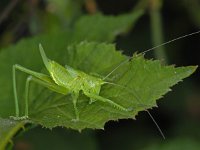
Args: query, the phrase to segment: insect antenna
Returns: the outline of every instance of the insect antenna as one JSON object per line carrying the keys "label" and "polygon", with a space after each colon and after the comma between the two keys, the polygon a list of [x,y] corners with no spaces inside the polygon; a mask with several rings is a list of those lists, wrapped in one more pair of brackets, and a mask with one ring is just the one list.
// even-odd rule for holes
{"label": "insect antenna", "polygon": [[190,36],[197,34],[199,34],[200,33],[200,29],[199,31],[193,32],[189,34],[184,34],[186,35],[180,36],[178,37],[168,41],[156,46],[146,50],[141,53],[142,54],[144,54],[155,49],[170,43],[174,42],[178,40],[183,39]]}
{"label": "insect antenna", "polygon": [[120,67],[130,60],[132,57],[129,57],[129,58],[122,62],[109,73],[102,79],[104,80],[108,78],[108,77]]}
{"label": "insect antenna", "polygon": [[[187,34],[186,34],[182,36],[180,36],[171,40],[165,42],[161,44],[146,50],[140,53],[144,55],[145,54],[148,52],[149,52],[160,47],[170,43],[174,42],[178,40],[183,39],[187,37],[189,37],[193,35],[199,34],[200,33],[200,29],[199,31],[194,32]],[[129,57],[124,61],[123,61],[109,73],[103,78],[103,80],[107,79],[112,73],[116,71],[116,70],[127,62],[131,60],[133,57]]]}
{"label": "insect antenna", "polygon": [[[144,104],[141,103],[137,95],[135,94],[137,93],[133,93],[132,90],[127,87],[126,87],[122,85],[110,82],[106,82],[104,83],[108,84],[120,87],[126,89],[129,93],[133,95],[139,103],[139,104],[143,104],[142,105]],[[155,125],[163,139],[165,139],[165,136],[163,132],[158,124],[152,115],[149,111],[150,110],[146,109],[145,110],[148,114]],[[144,106],[148,106],[146,105],[144,105]]]}

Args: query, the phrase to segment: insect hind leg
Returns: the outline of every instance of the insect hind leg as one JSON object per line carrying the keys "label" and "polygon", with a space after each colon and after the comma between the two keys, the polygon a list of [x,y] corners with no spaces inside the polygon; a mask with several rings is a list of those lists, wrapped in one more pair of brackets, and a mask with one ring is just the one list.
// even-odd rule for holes
{"label": "insect hind leg", "polygon": [[[53,91],[55,91],[62,94],[66,94],[68,93],[68,89],[62,87],[55,84],[49,76],[44,74],[33,71],[17,64],[13,65],[13,90],[14,94],[15,110],[15,117],[10,116],[12,117],[11,118],[18,120],[27,119],[28,113],[28,96],[30,81],[33,81],[40,85],[41,85],[48,88]],[[26,81],[25,92],[25,117],[19,117],[19,107],[17,94],[16,81],[16,70],[18,70],[28,74],[32,76],[32,77],[29,76]]]}
{"label": "insect hind leg", "polygon": [[[19,105],[17,93],[16,82],[16,70],[19,70],[26,73],[36,76],[41,76],[41,74],[28,69],[21,66],[17,64],[15,64],[15,66],[14,64],[12,68],[13,84],[14,99],[15,103],[15,117],[11,117],[11,118],[18,119],[25,119],[28,117],[19,117]],[[27,78],[26,85],[26,87],[28,87],[29,86],[30,78]],[[25,111],[25,116],[29,115],[28,114],[28,106],[26,106],[25,110],[26,112]],[[27,88],[26,89],[25,93],[26,92],[28,92]],[[27,105],[27,104],[25,101],[25,105]]]}
{"label": "insect hind leg", "polygon": [[[30,118],[28,116],[28,100],[29,92],[30,82],[33,81],[32,78],[32,76],[28,76],[26,80],[25,89],[25,111],[24,116],[19,117],[19,113],[17,116],[17,112],[15,117],[13,116],[9,116],[15,120],[22,120]],[[17,107],[18,105],[18,100],[17,102]],[[16,87],[13,88],[16,90]],[[16,99],[18,98],[16,97],[15,97]]]}
{"label": "insect hind leg", "polygon": [[89,92],[84,92],[85,95],[93,99],[101,101],[107,103],[111,104],[112,106],[122,111],[129,112],[133,110],[132,108],[126,108],[116,103],[111,100],[100,96],[95,94],[87,93]]}

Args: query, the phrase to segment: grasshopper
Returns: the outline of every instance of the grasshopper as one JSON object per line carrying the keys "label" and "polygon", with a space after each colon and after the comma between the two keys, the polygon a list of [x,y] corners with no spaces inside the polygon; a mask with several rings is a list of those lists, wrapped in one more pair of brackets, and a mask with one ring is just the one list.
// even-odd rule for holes
{"label": "grasshopper", "polygon": [[[109,83],[103,79],[84,73],[83,71],[77,70],[71,67],[66,65],[65,67],[54,61],[49,59],[47,57],[41,44],[39,44],[39,48],[42,59],[45,66],[49,73],[49,75],[44,74],[33,71],[22,66],[17,64],[13,65],[13,88],[15,101],[15,105],[16,115],[14,118],[17,120],[23,119],[27,119],[29,114],[28,113],[28,104],[29,86],[31,81],[35,82],[53,91],[61,94],[66,95],[70,94],[72,96],[72,100],[75,113],[75,117],[72,121],[79,121],[79,111],[77,107],[77,101],[81,90],[83,94],[90,98],[89,104],[90,104],[98,100],[103,102],[108,103],[114,107],[122,111],[127,111],[125,112],[131,111],[131,108],[126,108],[120,105],[109,99],[103,97],[99,95],[101,88],[102,85]],[[17,94],[16,83],[16,70],[19,70],[26,73],[30,75],[26,80],[25,89],[25,112],[24,116],[20,117],[19,116],[19,107]]]}

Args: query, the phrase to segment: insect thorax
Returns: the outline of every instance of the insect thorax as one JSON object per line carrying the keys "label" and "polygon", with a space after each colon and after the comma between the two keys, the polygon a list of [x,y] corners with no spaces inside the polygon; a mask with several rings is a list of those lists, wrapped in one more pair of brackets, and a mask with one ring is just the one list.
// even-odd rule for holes
{"label": "insect thorax", "polygon": [[103,80],[99,78],[94,77],[87,74],[85,74],[85,77],[82,84],[82,88],[83,92],[86,92],[95,94],[99,95],[101,88],[102,84],[104,84]]}

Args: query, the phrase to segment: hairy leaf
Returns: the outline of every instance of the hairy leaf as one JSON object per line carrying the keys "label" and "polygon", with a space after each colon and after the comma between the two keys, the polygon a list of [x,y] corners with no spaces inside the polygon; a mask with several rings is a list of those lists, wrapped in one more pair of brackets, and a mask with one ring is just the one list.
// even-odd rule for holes
{"label": "hairy leaf", "polygon": [[[80,121],[76,122],[72,121],[75,117],[71,96],[69,95],[62,95],[51,91],[36,84],[32,84],[29,103],[30,113],[29,111],[30,123],[39,124],[45,127],[50,128],[61,126],[78,130],[81,130],[85,128],[91,128],[95,129],[99,128],[103,128],[105,123],[110,120],[115,120],[127,118],[134,118],[138,112],[156,106],[156,100],[162,97],[165,93],[169,91],[171,86],[175,85],[175,84],[191,74],[195,71],[196,67],[188,66],[190,67],[180,67],[176,68],[173,66],[163,66],[159,61],[145,60],[142,55],[134,55],[130,62],[129,60],[116,70],[109,76],[109,81],[117,85],[103,85],[101,91],[100,96],[107,98],[127,108],[132,108],[132,111],[126,112],[119,110],[109,104],[97,101],[89,105],[89,98],[82,94],[79,98],[77,106],[80,113]],[[93,74],[95,73],[103,77],[105,76],[114,69],[122,62],[128,58],[115,49],[114,45],[94,42],[82,42],[79,44],[75,44],[70,46],[58,56],[52,49],[48,48],[50,45],[44,47],[47,53],[48,57],[59,61],[63,65],[66,64],[77,69],[84,71],[89,74]],[[20,100],[21,107],[20,111],[22,116],[24,111],[23,107],[24,101],[23,93],[25,76],[21,75],[24,73],[19,73],[18,83],[19,93],[21,93]],[[30,51],[28,55],[35,56],[31,58],[27,58],[28,62],[34,62],[34,58],[38,58],[39,56],[35,57],[37,51]],[[42,62],[37,60],[38,62],[28,68],[39,71],[34,65],[38,64],[37,68],[44,68]],[[58,60],[62,55],[63,61]],[[10,90],[12,86],[10,81]],[[18,51],[21,49],[15,49]],[[12,96],[12,89],[11,94]]]}
{"label": "hairy leaf", "polygon": [[[22,40],[14,46],[9,47],[0,51],[0,67],[1,71],[0,78],[0,86],[3,87],[0,91],[0,117],[4,118],[8,118],[15,115],[13,90],[12,87],[12,65],[19,64],[23,66],[39,72],[44,70],[44,67],[42,63],[41,57],[39,54],[38,45],[40,42],[44,46],[45,50],[49,56],[51,58],[62,64],[66,64],[69,58],[65,53],[69,53],[66,50],[67,46],[73,43],[77,43],[84,40],[97,41],[108,41],[113,40],[116,35],[116,31],[125,31],[129,27],[136,21],[138,17],[132,17],[132,15],[126,15],[113,17],[98,15],[99,20],[105,25],[103,26],[96,26],[95,28],[91,28],[91,25],[96,23],[95,16],[88,16],[81,18],[81,19],[72,30],[49,35],[43,35],[29,39]],[[45,90],[43,88],[36,85],[32,85],[32,89],[30,95],[30,112],[33,116],[38,113],[44,109],[49,109],[48,107],[56,107],[57,103],[57,100],[54,106],[51,104],[57,99],[55,98],[61,96],[56,94],[51,97],[51,100],[46,102],[43,107],[44,100],[52,93],[50,91],[46,91],[40,96],[41,90]],[[24,115],[24,94],[25,82],[27,75],[21,72],[17,72],[17,90],[20,103],[20,115]],[[3,138],[1,139],[3,143],[8,143],[8,139]],[[60,102],[66,105],[66,101],[63,99],[58,102],[60,106]],[[78,34],[79,30],[89,31],[86,36],[86,32],[80,33]],[[102,28],[107,32],[102,38]],[[116,25],[116,20],[120,21],[122,25]],[[34,99],[35,97],[38,103],[34,103]],[[39,108],[34,112],[34,108]],[[104,29],[108,27],[109,25],[109,30]],[[9,134],[9,128],[6,133]],[[73,110],[71,110],[71,114],[73,114]],[[4,122],[0,122],[1,125]],[[87,23],[90,22],[90,25]],[[55,125],[59,125],[59,123]],[[139,13],[135,12],[133,13]],[[34,119],[37,120],[37,118]]]}
{"label": "hairy leaf", "polygon": [[[171,86],[175,85],[179,81],[193,73],[196,67],[183,67],[175,68],[172,66],[162,66],[159,61],[146,60],[140,55],[134,55],[131,61],[126,63],[114,72],[110,78],[111,82],[118,85],[107,85],[103,86],[101,91],[100,96],[107,98],[127,108],[132,108],[134,111],[126,112],[122,111],[115,108],[109,104],[97,101],[95,103],[89,104],[89,98],[83,95],[80,96],[77,104],[80,112],[80,122],[74,122],[71,120],[75,118],[75,116],[71,96],[69,95],[65,96],[53,93],[47,90],[43,91],[39,98],[36,94],[32,104],[30,117],[32,121],[49,128],[52,128],[56,126],[61,126],[68,127],[79,130],[86,128],[103,128],[105,123],[110,120],[116,120],[124,118],[134,118],[139,111],[156,106],[156,100],[160,98],[169,91]],[[115,47],[110,44],[101,44],[93,42],[91,43],[83,42],[78,45],[69,47],[66,53],[66,64],[80,70],[84,71],[89,74],[97,73],[101,76],[104,76],[111,71],[118,65],[127,58],[119,52],[115,51]]]}

